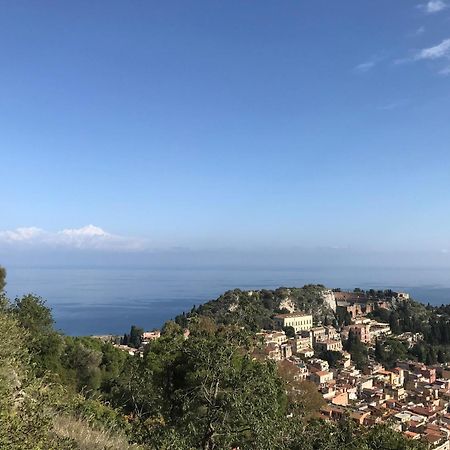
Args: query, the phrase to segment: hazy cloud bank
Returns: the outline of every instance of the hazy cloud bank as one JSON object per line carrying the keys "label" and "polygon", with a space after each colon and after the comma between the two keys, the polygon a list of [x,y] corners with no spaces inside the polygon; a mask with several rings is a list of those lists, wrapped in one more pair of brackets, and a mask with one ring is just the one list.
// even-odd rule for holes
{"label": "hazy cloud bank", "polygon": [[38,247],[51,248],[67,248],[93,250],[141,250],[145,248],[145,242],[140,239],[121,236],[112,234],[98,227],[91,224],[80,228],[72,229],[64,229],[60,231],[54,232],[47,231],[36,227],[22,227],[12,230],[0,231],[0,244],[22,248]]}

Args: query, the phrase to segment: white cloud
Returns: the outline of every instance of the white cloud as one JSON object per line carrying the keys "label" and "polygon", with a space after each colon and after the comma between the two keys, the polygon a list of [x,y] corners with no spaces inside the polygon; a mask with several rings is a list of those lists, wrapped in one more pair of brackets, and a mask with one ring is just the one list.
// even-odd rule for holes
{"label": "white cloud", "polygon": [[425,4],[419,5],[421,9],[423,9],[426,13],[431,14],[439,12],[447,8],[448,6],[444,1],[440,0],[430,0]]}
{"label": "white cloud", "polygon": [[423,49],[416,53],[414,60],[423,60],[428,59],[433,60],[442,58],[446,57],[450,57],[450,39],[445,39],[439,44],[435,46]]}
{"label": "white cloud", "polygon": [[81,228],[75,229],[66,229],[55,232],[50,232],[34,227],[24,227],[13,230],[0,231],[0,243],[12,245],[39,247],[62,248],[93,249],[98,250],[140,250],[145,248],[145,241],[136,238],[132,238],[115,235],[107,232],[101,228],[93,225],[88,225]]}
{"label": "white cloud", "polygon": [[386,59],[386,55],[385,52],[380,52],[380,53],[372,55],[371,57],[359,64],[354,67],[355,72],[363,73],[367,72],[375,68],[375,67]]}
{"label": "white cloud", "polygon": [[65,236],[72,237],[97,237],[101,236],[104,237],[113,236],[102,229],[91,224],[78,229],[65,229],[59,232],[61,234]]}
{"label": "white cloud", "polygon": [[443,0],[429,0],[428,2],[417,5],[417,8],[421,10],[427,14],[434,14],[442,11],[449,7],[449,5]]}
{"label": "white cloud", "polygon": [[45,234],[44,230],[40,229],[36,227],[21,227],[14,230],[0,231],[0,240],[8,241],[13,242],[24,242],[33,240],[41,237]]}
{"label": "white cloud", "polygon": [[422,61],[435,61],[440,64],[444,62],[445,66],[441,68],[437,67],[439,75],[450,75],[450,66],[448,62],[450,59],[450,37],[449,39],[445,39],[440,43],[434,46],[426,48],[413,52],[411,56],[406,58],[400,59],[393,62],[396,64],[401,64]]}
{"label": "white cloud", "polygon": [[375,60],[371,60],[360,64],[355,67],[355,70],[359,72],[367,72],[376,66],[376,62]]}
{"label": "white cloud", "polygon": [[402,100],[395,101],[388,103],[387,103],[378,107],[377,109],[383,111],[387,111],[396,109],[406,105],[408,102],[407,98]]}

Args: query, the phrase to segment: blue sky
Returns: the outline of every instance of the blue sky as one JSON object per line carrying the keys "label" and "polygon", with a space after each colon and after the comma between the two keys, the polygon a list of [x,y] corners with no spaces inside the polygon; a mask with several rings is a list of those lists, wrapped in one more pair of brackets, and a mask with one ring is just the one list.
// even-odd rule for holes
{"label": "blue sky", "polygon": [[32,2],[18,0],[0,1],[0,138],[2,194],[0,200],[0,246],[9,250],[27,246],[131,250],[180,247],[194,249],[342,248],[378,251],[395,249],[446,253],[450,245],[450,1],[438,1],[280,1],[120,1]]}

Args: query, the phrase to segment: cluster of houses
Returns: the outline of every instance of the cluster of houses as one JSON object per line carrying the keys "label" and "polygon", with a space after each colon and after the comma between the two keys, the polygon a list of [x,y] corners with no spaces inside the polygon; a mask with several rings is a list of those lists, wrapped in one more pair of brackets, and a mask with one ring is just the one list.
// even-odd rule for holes
{"label": "cluster of houses", "polygon": [[[275,360],[285,359],[293,355],[305,358],[310,358],[325,351],[343,352],[342,342],[347,339],[351,331],[362,343],[369,344],[374,343],[378,337],[390,335],[391,331],[389,324],[375,321],[364,316],[358,316],[352,319],[352,323],[344,327],[339,331],[332,325],[313,326],[313,315],[300,312],[275,315],[274,320],[278,330],[263,330],[256,335],[265,343],[265,351],[268,357]],[[288,337],[285,331],[288,327],[294,330],[295,336]]]}
{"label": "cluster of houses", "polygon": [[[274,317],[278,330],[263,330],[258,334],[267,357],[277,361],[284,360],[292,364],[297,370],[297,380],[308,380],[316,384],[319,391],[327,402],[320,412],[320,416],[326,420],[338,420],[345,415],[361,425],[373,425],[379,423],[390,423],[394,429],[404,433],[407,437],[425,442],[434,450],[450,450],[450,374],[450,369],[443,366],[427,366],[422,363],[410,361],[398,361],[395,368],[389,370],[371,359],[368,366],[362,371],[356,368],[349,353],[343,350],[342,342],[346,340],[351,330],[366,346],[373,346],[377,338],[391,334],[388,324],[374,321],[365,316],[376,307],[389,307],[388,301],[384,299],[368,300],[363,294],[338,292],[336,296],[336,308],[344,308],[351,315],[351,324],[338,330],[332,326],[313,326],[313,315],[297,312],[278,315]],[[319,357],[325,351],[341,352],[341,356],[336,367],[330,368],[329,363]],[[405,333],[395,337],[412,345],[423,337],[418,333]],[[394,293],[396,299],[408,299],[407,293]],[[288,327],[294,328],[295,336],[288,337],[285,332]]]}
{"label": "cluster of houses", "polygon": [[[327,403],[320,412],[322,418],[330,420],[338,420],[345,415],[360,424],[369,425],[389,422],[394,429],[405,434],[408,438],[424,441],[434,450],[450,450],[450,416],[448,412],[450,405],[450,369],[442,366],[429,367],[424,364],[411,361],[399,361],[394,369],[387,370],[379,364],[373,362],[363,373],[355,369],[351,364],[344,370],[336,371],[334,382],[317,383]],[[311,377],[310,380],[317,382],[317,377]]]}
{"label": "cluster of houses", "polygon": [[[113,343],[114,347],[118,349],[127,353],[132,356],[138,356],[143,357],[144,353],[145,346],[149,344],[150,342],[160,338],[161,334],[160,330],[153,330],[151,331],[147,331],[142,334],[139,348],[135,348],[130,346],[117,343]],[[183,332],[184,338],[187,339],[190,333],[189,329],[184,329]]]}
{"label": "cluster of houses", "polygon": [[[376,308],[391,308],[391,301],[408,299],[408,293],[392,293],[392,299],[369,298],[363,293],[333,292],[331,308],[348,313],[351,323],[338,330],[332,325],[314,325],[312,315],[304,312],[293,312],[274,316],[275,330],[262,330],[256,336],[261,341],[265,357],[277,361],[286,361],[296,369],[296,379],[313,381],[327,403],[320,409],[320,417],[326,420],[338,420],[345,416],[362,425],[374,425],[380,423],[389,423],[396,430],[405,434],[408,438],[425,442],[434,450],[450,450],[450,372],[450,368],[441,365],[431,366],[412,361],[398,361],[395,367],[389,370],[373,360],[369,360],[369,364],[363,371],[356,368],[349,353],[343,349],[343,343],[351,332],[369,347],[374,345],[377,339],[391,334],[389,324],[378,322],[366,316]],[[142,356],[145,345],[161,336],[157,330],[142,334],[141,348],[137,349],[117,344],[118,348],[134,355]],[[423,338],[420,333],[406,333],[394,337],[412,346]],[[333,368],[321,357],[327,351],[338,352],[342,354]],[[184,333],[186,339],[190,336],[187,328]],[[286,334],[288,328],[291,332]]]}

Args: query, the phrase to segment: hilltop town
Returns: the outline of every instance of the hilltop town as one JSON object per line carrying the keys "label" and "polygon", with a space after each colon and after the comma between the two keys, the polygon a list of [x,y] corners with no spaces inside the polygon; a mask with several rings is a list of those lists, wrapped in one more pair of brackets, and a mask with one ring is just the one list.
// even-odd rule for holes
{"label": "hilltop town", "polygon": [[[365,345],[369,353],[374,352],[376,343],[393,336],[389,323],[382,323],[367,316],[376,309],[391,309],[392,303],[410,299],[408,293],[392,292],[390,297],[379,299],[371,299],[365,293],[345,292],[332,292],[335,311],[350,315],[350,323],[338,329],[331,325],[313,324],[313,315],[298,311],[274,316],[278,330],[263,330],[257,335],[262,339],[267,357],[276,361],[285,360],[295,367],[299,378],[314,382],[328,404],[321,408],[320,417],[327,420],[338,420],[347,414],[356,422],[363,425],[372,425],[388,421],[396,431],[402,431],[408,438],[424,440],[436,450],[450,449],[450,415],[448,411],[450,403],[450,369],[441,364],[428,365],[415,361],[399,361],[389,370],[370,356],[367,364],[362,370],[356,367],[344,345],[352,334],[356,341]],[[394,336],[410,348],[424,337],[419,334],[409,332]],[[327,352],[338,352],[341,356],[333,368],[326,359],[320,358]],[[294,329],[295,334],[290,337],[286,330]]]}
{"label": "hilltop town", "polygon": [[161,330],[145,331],[134,324],[124,336],[66,336],[54,329],[51,311],[42,298],[29,294],[11,301],[0,291],[0,328],[2,332],[0,384],[0,447],[21,450],[40,447],[58,450],[91,449],[189,450],[195,448],[206,450],[334,450],[338,448],[373,450],[386,449],[411,450],[448,449],[448,406],[450,370],[444,364],[449,360],[450,324],[448,307],[426,307],[410,300],[406,294],[389,291],[342,293],[316,284],[300,288],[280,288],[273,291],[231,291],[165,323]]}
{"label": "hilltop town", "polygon": [[[414,351],[425,340],[424,333],[411,331],[402,331],[395,311],[416,306],[407,293],[390,291],[363,291],[345,292],[320,288],[321,307],[314,312],[296,309],[296,302],[285,299],[280,302],[277,313],[271,315],[270,329],[261,329],[253,333],[258,344],[254,354],[289,366],[297,381],[306,380],[312,382],[323,397],[324,403],[319,412],[320,418],[329,421],[338,421],[346,416],[359,425],[373,425],[383,423],[404,434],[409,439],[421,441],[436,450],[450,449],[450,370],[445,361],[431,361],[427,364],[414,356]],[[142,356],[148,343],[160,337],[160,330],[143,333],[138,348],[117,344],[117,348]],[[235,314],[239,308],[239,300],[227,305],[227,313]],[[257,296],[255,292],[238,293],[241,300]],[[187,325],[193,316],[183,316],[181,322]],[[183,332],[186,340],[189,336],[188,324]],[[377,317],[389,317],[389,321],[380,321]]]}

